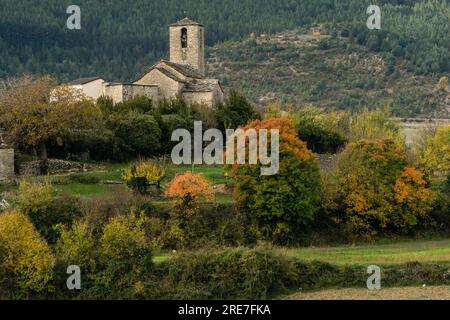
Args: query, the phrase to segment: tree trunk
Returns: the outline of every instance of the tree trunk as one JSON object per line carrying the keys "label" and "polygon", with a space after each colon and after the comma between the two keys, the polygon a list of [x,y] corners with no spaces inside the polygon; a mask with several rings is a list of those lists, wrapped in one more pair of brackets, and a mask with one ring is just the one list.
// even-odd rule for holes
{"label": "tree trunk", "polygon": [[46,145],[45,143],[41,143],[40,146],[40,156],[41,160],[46,161],[47,161],[47,156],[48,158]]}
{"label": "tree trunk", "polygon": [[40,146],[40,156],[41,160],[40,173],[42,175],[46,175],[48,172],[48,157],[46,145],[45,143],[41,143]]}

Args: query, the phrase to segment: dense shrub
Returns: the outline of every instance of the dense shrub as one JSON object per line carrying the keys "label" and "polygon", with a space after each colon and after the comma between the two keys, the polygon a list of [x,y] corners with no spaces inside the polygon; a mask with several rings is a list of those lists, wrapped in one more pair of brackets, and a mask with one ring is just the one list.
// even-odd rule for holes
{"label": "dense shrub", "polygon": [[349,140],[354,142],[363,139],[367,139],[371,140],[378,139],[391,139],[400,144],[404,143],[404,138],[402,134],[400,125],[397,121],[391,118],[391,115],[388,109],[377,109],[373,111],[364,110],[352,116],[347,135]]}
{"label": "dense shrub", "polygon": [[28,216],[38,231],[45,239],[51,243],[55,242],[58,236],[58,231],[54,228],[58,225],[70,226],[75,218],[81,216],[81,211],[79,201],[74,197],[67,195],[60,197],[52,197],[52,186],[48,182],[40,183],[31,183],[24,180],[19,184],[18,197],[18,204],[22,212]]}
{"label": "dense shrub", "polygon": [[86,222],[75,222],[71,229],[64,227],[60,228],[61,235],[56,245],[59,260],[66,266],[75,265],[79,266],[88,275],[95,270],[96,264],[95,246],[96,244],[93,233],[89,226]]}
{"label": "dense shrub", "polygon": [[223,131],[226,129],[235,129],[241,126],[246,124],[252,120],[259,119],[260,116],[251,105],[245,97],[236,92],[237,91],[231,90],[228,98],[224,105],[220,105],[216,107],[216,118],[218,123],[219,129]]}
{"label": "dense shrub", "polygon": [[281,118],[253,122],[247,125],[244,130],[252,128],[258,131],[262,129],[279,129],[280,140],[279,171],[276,175],[266,176],[261,175],[261,165],[234,165],[233,174],[236,183],[235,194],[235,199],[242,209],[257,220],[261,231],[264,237],[280,242],[286,242],[295,241],[296,236],[302,229],[312,221],[319,208],[320,192],[320,176],[318,162],[316,156],[309,150],[304,142],[298,139],[295,128],[290,120]]}
{"label": "dense shrub", "polygon": [[172,142],[171,139],[172,133],[177,129],[188,129],[192,126],[192,122],[191,125],[186,118],[180,115],[176,114],[171,114],[167,115],[162,115],[161,126],[162,133],[161,144],[161,151],[165,154],[169,154],[174,146],[178,143],[176,142]]}
{"label": "dense shrub", "polygon": [[296,275],[294,264],[288,259],[274,254],[268,251],[256,249],[235,248],[237,249],[224,249],[217,251],[201,251],[190,253],[186,253],[162,263],[158,268],[161,275],[165,276],[161,294],[164,298],[175,299],[266,299],[277,290],[281,290],[295,281]]}
{"label": "dense shrub", "polygon": [[72,174],[68,176],[69,180],[76,183],[85,184],[99,184],[101,181],[102,180],[98,177],[93,175],[79,174]]}
{"label": "dense shrub", "polygon": [[172,216],[168,219],[154,218],[152,226],[156,227],[150,232],[152,239],[157,239],[162,249],[185,249],[227,246],[240,246],[250,244],[254,244],[256,240],[256,236],[250,225],[250,220],[244,213],[239,211],[234,205],[201,205],[197,214],[184,223],[182,219]]}
{"label": "dense shrub", "polygon": [[25,215],[17,211],[12,211],[0,214],[0,298],[25,298],[33,297],[33,294],[44,293],[48,293],[53,290],[51,283],[53,276],[53,269],[55,265],[55,259],[50,248],[47,244],[41,237],[32,224]]}
{"label": "dense shrub", "polygon": [[62,265],[74,264],[84,268],[84,290],[79,294],[84,298],[109,299],[132,299],[142,297],[144,282],[150,275],[152,267],[152,258],[151,247],[146,237],[144,228],[145,218],[132,213],[128,215],[119,215],[112,218],[104,227],[98,238],[87,223],[75,223],[71,230],[65,229],[61,231],[61,237],[57,245]]}
{"label": "dense shrub", "polygon": [[155,112],[155,108],[153,104],[151,99],[143,95],[140,95],[119,103],[115,104],[113,108],[113,111],[118,113],[125,114],[131,111],[134,111],[140,113],[149,113],[153,114]]}
{"label": "dense shrub", "polygon": [[98,255],[99,272],[95,275],[94,284],[92,290],[95,295],[106,298],[118,298],[129,295],[132,297],[139,294],[141,281],[147,277],[152,267],[152,258],[151,249],[147,241],[143,228],[143,218],[137,218],[132,214],[128,216],[118,216],[112,219],[104,228],[102,236],[99,240]]}
{"label": "dense shrub", "polygon": [[135,112],[130,112],[126,114],[112,114],[108,120],[107,125],[114,133],[114,157],[119,160],[124,159],[129,159],[138,155],[144,156],[150,156],[155,155],[160,151],[161,145],[160,141],[161,137],[161,130],[157,122],[153,116],[148,114],[142,114]]}

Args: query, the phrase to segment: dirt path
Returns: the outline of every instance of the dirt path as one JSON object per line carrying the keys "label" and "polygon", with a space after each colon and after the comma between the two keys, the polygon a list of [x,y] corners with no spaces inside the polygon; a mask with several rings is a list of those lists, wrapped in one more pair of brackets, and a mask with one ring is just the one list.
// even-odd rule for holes
{"label": "dirt path", "polygon": [[325,290],[314,292],[298,293],[285,297],[286,300],[450,300],[450,286],[433,286],[429,287],[413,287],[389,288],[371,291],[367,289],[360,289],[356,288],[346,289],[341,289]]}

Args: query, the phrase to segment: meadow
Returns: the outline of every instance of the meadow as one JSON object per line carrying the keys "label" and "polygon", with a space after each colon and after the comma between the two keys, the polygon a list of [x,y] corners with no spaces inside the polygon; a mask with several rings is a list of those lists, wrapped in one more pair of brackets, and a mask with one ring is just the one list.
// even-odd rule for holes
{"label": "meadow", "polygon": [[[49,177],[50,182],[54,185],[54,188],[57,195],[69,194],[75,196],[87,199],[102,196],[108,196],[120,191],[127,192],[128,190],[122,179],[122,172],[129,164],[125,162],[121,163],[107,163],[101,162],[99,163],[91,163],[90,165],[93,169],[87,172],[82,172],[70,175],[54,175]],[[178,174],[188,171],[201,174],[213,185],[229,185],[233,181],[225,175],[224,168],[221,166],[194,165],[196,166],[186,165],[169,165],[167,169],[167,175],[162,184],[163,188]],[[232,203],[232,198],[229,193],[217,192],[216,197],[216,203]],[[159,200],[155,203],[164,203],[164,200]]]}

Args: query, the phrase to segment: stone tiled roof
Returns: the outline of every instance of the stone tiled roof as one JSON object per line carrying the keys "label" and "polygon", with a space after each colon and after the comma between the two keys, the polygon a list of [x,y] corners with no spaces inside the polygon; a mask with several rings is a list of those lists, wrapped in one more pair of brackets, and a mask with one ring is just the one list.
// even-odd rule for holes
{"label": "stone tiled roof", "polygon": [[[184,84],[183,92],[210,92],[215,90],[219,87],[222,91],[219,81],[215,79],[207,79],[199,73],[199,71],[193,68],[188,65],[183,65],[164,60],[162,60],[150,68],[142,75],[138,78],[140,79],[146,74],[152,70],[156,69],[162,73],[166,76],[180,83]],[[183,74],[186,78],[181,79],[178,73]]]}
{"label": "stone tiled roof", "polygon": [[191,80],[186,82],[184,87],[183,92],[210,92],[216,90],[218,86],[220,87],[218,80],[212,79],[193,79]]}
{"label": "stone tiled roof", "polygon": [[161,60],[163,62],[174,69],[182,74],[187,77],[200,79],[205,77],[201,75],[199,71],[192,67],[188,65],[185,65],[179,64],[165,60]]}
{"label": "stone tiled roof", "polygon": [[189,19],[190,18],[185,17],[185,18],[181,20],[170,25],[171,26],[188,26],[190,25],[203,26],[203,25],[199,23]]}
{"label": "stone tiled roof", "polygon": [[160,65],[163,63],[172,68],[186,77],[190,78],[199,79],[205,78],[199,73],[199,71],[193,68],[188,65],[183,65],[175,63],[165,60],[161,60],[156,64],[151,67],[138,77],[138,80],[145,76],[145,75],[155,68],[170,78],[179,82],[184,82],[184,80],[179,78],[179,76],[168,68]]}
{"label": "stone tiled roof", "polygon": [[165,68],[161,67],[155,67],[154,69],[158,70],[159,71],[168,77],[178,82],[184,82],[184,80],[179,78],[176,74]]}
{"label": "stone tiled roof", "polygon": [[103,79],[100,77],[87,77],[83,78],[80,78],[72,81],[67,84],[71,85],[81,85],[86,84],[99,79]]}

